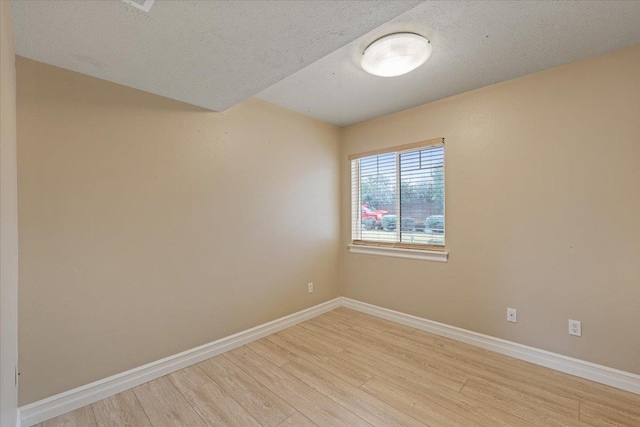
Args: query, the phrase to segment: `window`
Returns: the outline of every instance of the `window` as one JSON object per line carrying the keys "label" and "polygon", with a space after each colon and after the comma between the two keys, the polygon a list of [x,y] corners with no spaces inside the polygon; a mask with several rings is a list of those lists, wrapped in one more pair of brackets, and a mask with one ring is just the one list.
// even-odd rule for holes
{"label": "window", "polygon": [[444,192],[444,139],[436,139],[373,152],[350,156],[352,187],[352,240],[354,245],[387,246],[398,248],[444,251],[445,239]]}

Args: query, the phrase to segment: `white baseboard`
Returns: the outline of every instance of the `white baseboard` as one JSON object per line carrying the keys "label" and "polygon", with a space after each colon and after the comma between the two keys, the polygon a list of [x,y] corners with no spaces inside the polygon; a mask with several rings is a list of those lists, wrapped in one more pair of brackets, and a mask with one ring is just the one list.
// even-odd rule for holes
{"label": "white baseboard", "polygon": [[318,305],[218,340],[101,380],[58,394],[42,400],[20,407],[19,414],[22,427],[30,427],[39,423],[132,388],[243,345],[299,323],[341,306],[342,301],[340,297]]}
{"label": "white baseboard", "polygon": [[489,350],[590,380],[635,393],[640,395],[640,375],[627,372],[524,345],[444,324],[388,309],[344,297],[342,297],[342,306],[391,321]]}

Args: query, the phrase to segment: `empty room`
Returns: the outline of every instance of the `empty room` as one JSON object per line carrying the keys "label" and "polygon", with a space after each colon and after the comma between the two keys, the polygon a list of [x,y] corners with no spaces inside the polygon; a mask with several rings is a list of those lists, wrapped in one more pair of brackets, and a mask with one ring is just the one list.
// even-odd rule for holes
{"label": "empty room", "polygon": [[161,426],[298,427],[402,426],[419,427],[640,427],[640,1],[197,0],[0,0],[0,427],[157,427]]}

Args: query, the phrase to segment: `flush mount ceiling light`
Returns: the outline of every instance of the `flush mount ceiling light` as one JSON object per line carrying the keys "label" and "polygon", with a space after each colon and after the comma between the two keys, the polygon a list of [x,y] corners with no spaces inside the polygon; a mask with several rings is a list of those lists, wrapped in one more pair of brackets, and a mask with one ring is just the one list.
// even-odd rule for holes
{"label": "flush mount ceiling light", "polygon": [[361,59],[361,66],[367,72],[374,75],[386,77],[391,77],[405,74],[417,68],[426,62],[432,53],[432,47],[428,39],[413,33],[394,33],[378,39],[366,48]]}

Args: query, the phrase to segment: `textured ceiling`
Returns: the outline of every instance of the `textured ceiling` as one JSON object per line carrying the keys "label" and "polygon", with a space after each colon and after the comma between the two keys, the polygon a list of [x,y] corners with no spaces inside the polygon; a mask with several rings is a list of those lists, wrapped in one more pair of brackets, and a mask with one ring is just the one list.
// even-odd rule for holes
{"label": "textured ceiling", "polygon": [[16,37],[16,53],[21,56],[218,111],[225,109],[257,93],[415,6],[419,1],[177,1],[156,0],[149,15],[118,0],[85,1],[33,0],[14,0],[13,7]]}
{"label": "textured ceiling", "polygon": [[[348,125],[640,42],[640,1],[344,1],[185,1],[157,0],[148,15],[118,0],[13,0],[17,54],[25,57],[218,111],[257,94],[260,98],[330,123]],[[430,38],[434,53],[424,66],[404,76],[384,78],[369,75],[360,68],[359,62],[363,49],[378,37],[398,31],[416,32]]]}
{"label": "textured ceiling", "polygon": [[[395,112],[463,92],[482,87],[634,44],[640,43],[640,1],[477,1],[465,2],[431,1],[422,4],[267,89],[258,95],[262,99],[337,125],[347,125]],[[399,31],[417,32],[431,39],[434,53],[424,66],[406,75],[392,78],[375,77],[363,72],[358,63],[365,47],[380,36]]]}

